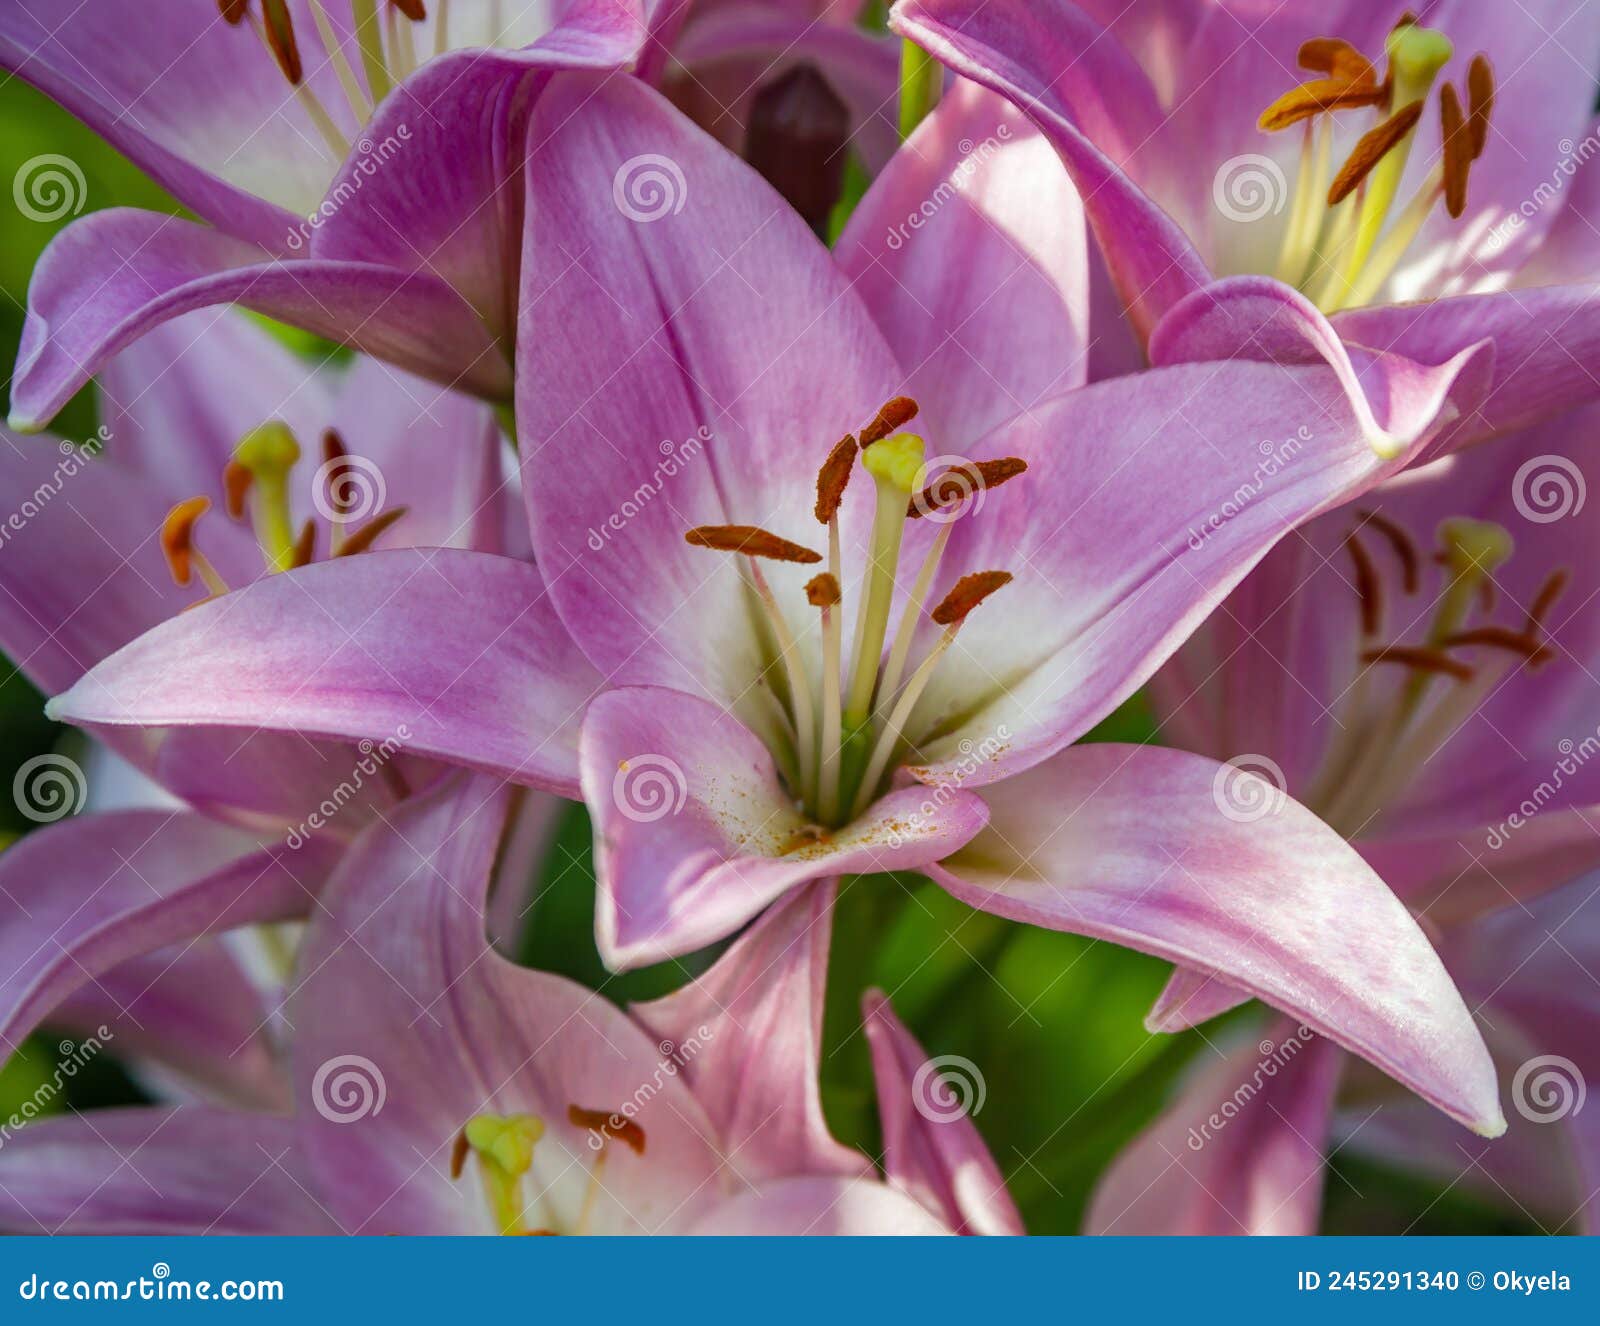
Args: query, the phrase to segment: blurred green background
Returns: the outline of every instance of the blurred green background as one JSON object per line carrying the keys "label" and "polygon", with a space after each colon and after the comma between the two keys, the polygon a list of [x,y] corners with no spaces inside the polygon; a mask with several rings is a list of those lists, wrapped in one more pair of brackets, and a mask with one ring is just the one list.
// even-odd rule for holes
{"label": "blurred green background", "polygon": [[[869,1060],[859,1026],[859,994],[873,984],[886,990],[931,1055],[960,1055],[978,1065],[986,1090],[977,1120],[1034,1233],[1075,1233],[1094,1180],[1117,1150],[1158,1112],[1193,1055],[1208,1052],[1199,1033],[1164,1038],[1145,1033],[1141,1020],[1167,976],[1167,965],[1109,945],[1015,925],[971,911],[923,879],[876,877],[846,880],[841,892],[830,984],[823,1072],[827,1113],[840,1138],[877,1152]],[[593,884],[587,819],[577,806],[568,815],[536,891],[523,960],[570,975],[620,1001],[665,991],[690,974],[678,963],[617,979],[605,974],[591,940]],[[44,152],[66,155],[82,169],[87,185],[86,210],[125,205],[176,210],[159,188],[47,100],[13,80],[0,84],[0,181],[13,180],[23,163]],[[1326,1182],[1326,1229],[1337,1232],[1520,1232],[1526,1227],[1456,1189],[1444,1190],[1340,1159]],[[0,359],[9,374],[22,328],[29,272],[52,235],[72,218],[43,224],[0,206]],[[60,734],[43,718],[40,695],[7,663],[0,681],[0,777],[8,787],[21,763],[55,743]],[[70,1081],[48,1109],[84,1109],[142,1099],[134,1083],[103,1055]],[[56,1038],[39,1036],[0,1070],[0,1121],[31,1097],[55,1068]],[[1102,739],[1149,740],[1155,735],[1145,711],[1134,703],[1094,734]],[[92,396],[84,392],[57,422],[57,432],[82,439],[96,426]],[[34,827],[0,797],[0,844]],[[1220,1025],[1209,1024],[1204,1036],[1216,1041]]]}

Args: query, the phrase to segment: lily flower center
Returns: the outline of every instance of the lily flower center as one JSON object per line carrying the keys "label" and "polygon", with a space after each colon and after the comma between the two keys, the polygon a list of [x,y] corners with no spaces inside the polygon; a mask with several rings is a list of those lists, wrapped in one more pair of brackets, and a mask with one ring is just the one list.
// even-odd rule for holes
{"label": "lily flower center", "polygon": [[[549,1209],[548,1190],[530,1194],[525,1191],[525,1179],[533,1167],[535,1151],[547,1131],[543,1120],[531,1114],[499,1115],[484,1113],[471,1118],[456,1139],[450,1163],[450,1179],[460,1180],[469,1159],[475,1158],[492,1218],[503,1235],[553,1235],[567,1232],[580,1235],[590,1233],[609,1147],[619,1141],[640,1156],[645,1152],[645,1134],[638,1124],[615,1113],[586,1109],[573,1104],[568,1110],[568,1122],[588,1132],[594,1157],[588,1168],[588,1180],[570,1230],[563,1230]],[[530,1222],[535,1213],[546,1218],[540,1224]]]}
{"label": "lily flower center", "polygon": [[[762,560],[821,565],[824,555],[751,525],[701,526],[686,532],[689,544],[740,554],[746,561],[747,578],[777,659],[771,689],[780,709],[781,744],[773,752],[794,800],[821,829],[837,828],[859,816],[885,788],[896,756],[908,749],[907,727],[937,667],[972,611],[1013,577],[1004,570],[982,570],[962,576],[925,616],[942,630],[913,668],[909,656],[954,524],[976,510],[975,496],[1024,472],[1026,463],[1017,458],[957,463],[932,474],[922,437],[898,430],[918,414],[915,401],[897,396],[857,435],[846,435],[831,450],[819,470],[813,515],[828,532],[827,568],[806,584],[807,602],[820,613],[820,687],[813,688],[812,675],[761,568]],[[843,576],[838,511],[858,459],[875,484],[876,501],[871,540],[855,613],[851,672],[843,670]],[[889,632],[896,591],[901,584],[903,537],[908,520],[932,518],[940,527],[910,582],[892,639]]]}
{"label": "lily flower center", "polygon": [[[1301,290],[1327,314],[1371,302],[1408,253],[1426,221],[1441,200],[1452,219],[1464,213],[1470,167],[1485,149],[1496,90],[1491,65],[1481,52],[1472,59],[1466,81],[1466,104],[1450,82],[1438,86],[1437,106],[1443,133],[1443,157],[1406,202],[1397,205],[1397,197],[1418,125],[1427,110],[1440,71],[1454,53],[1446,34],[1422,26],[1407,12],[1390,32],[1384,45],[1388,68],[1380,82],[1374,64],[1348,42],[1336,37],[1317,37],[1300,46],[1299,65],[1318,76],[1286,92],[1263,111],[1257,123],[1264,132],[1278,132],[1302,123],[1303,137],[1293,201],[1274,275]],[[1375,118],[1338,170],[1331,172],[1334,114],[1359,109]]]}
{"label": "lily flower center", "polygon": [[[414,71],[420,63],[411,25],[427,19],[424,0],[350,0],[351,16],[367,90],[362,87],[328,17],[324,0],[307,0],[321,51],[307,47],[312,59],[325,58],[334,71],[358,126],[365,124],[391,87]],[[253,0],[217,0],[221,15],[230,25],[250,27],[337,158],[348,156],[350,145],[314,91],[304,81],[305,61],[287,0],[258,0],[259,16]],[[447,48],[448,0],[440,0],[435,27],[435,55]]]}
{"label": "lily flower center", "polygon": [[[223,472],[221,486],[227,512],[234,520],[251,523],[268,574],[305,566],[315,559],[316,521],[308,517],[296,532],[293,522],[289,479],[302,453],[294,433],[281,421],[270,421],[243,437]],[[351,466],[340,433],[330,428],[323,433],[324,463],[316,477],[326,490],[316,505],[328,515],[332,531],[331,557],[349,556],[368,550],[380,536],[407,513],[407,507],[389,508],[351,532],[346,529],[346,519],[356,508],[355,486],[350,481]],[[163,522],[159,538],[173,581],[182,588],[190,584],[197,573],[208,591],[207,599],[228,593],[230,587],[197,546],[195,533],[198,522],[211,508],[210,498],[200,494],[173,505]]]}
{"label": "lily flower center", "polygon": [[[1513,622],[1496,619],[1497,598],[1494,574],[1513,554],[1511,535],[1500,525],[1461,518],[1446,519],[1438,529],[1439,582],[1431,616],[1419,639],[1392,639],[1385,630],[1388,605],[1419,594],[1425,567],[1417,546],[1402,525],[1376,512],[1361,512],[1361,525],[1346,538],[1359,605],[1358,672],[1337,715],[1337,732],[1305,797],[1306,804],[1347,838],[1357,836],[1409,787],[1421,770],[1515,668],[1537,669],[1553,656],[1542,625],[1568,581],[1564,569],[1551,572],[1526,612]],[[1369,540],[1385,543],[1399,570],[1401,595],[1389,595]],[[1379,686],[1379,676],[1395,668],[1403,674],[1398,687]],[[1424,614],[1412,612],[1411,621],[1420,623]]]}

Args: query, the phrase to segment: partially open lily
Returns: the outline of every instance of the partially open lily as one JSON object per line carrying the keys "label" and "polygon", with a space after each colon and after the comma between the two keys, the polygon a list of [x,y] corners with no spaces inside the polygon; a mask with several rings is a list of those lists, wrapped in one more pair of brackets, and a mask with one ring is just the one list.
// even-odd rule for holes
{"label": "partially open lily", "polygon": [[[915,1177],[918,1192],[961,1192],[957,1204],[918,1199],[907,1184],[878,1181],[867,1158],[832,1141],[822,1123],[816,1081],[828,899],[824,889],[771,916],[692,988],[627,1016],[603,997],[561,977],[517,967],[490,951],[484,933],[485,897],[509,799],[505,787],[463,775],[411,800],[365,832],[332,881],[309,928],[290,1002],[294,1117],[201,1107],[112,1110],[26,1127],[0,1150],[0,1225],[12,1232],[174,1232],[483,1234],[776,1233],[950,1233],[969,1221],[1014,1232],[1016,1216],[1003,1190],[955,1182],[976,1139],[968,1120],[914,1124],[923,1134],[890,1174]],[[885,1100],[902,1100],[923,1057],[913,1054],[879,1076]]]}
{"label": "partially open lily", "polygon": [[[90,0],[65,16],[51,0],[18,0],[0,13],[0,65],[55,98],[138,164],[206,224],[122,207],[85,216],[59,235],[35,269],[12,397],[12,428],[41,429],[107,358],[150,327],[188,309],[232,301],[344,342],[452,387],[499,401],[509,400],[528,112],[548,75],[563,68],[624,69],[657,81],[672,67],[675,85],[706,91],[697,74],[752,72],[749,89],[770,69],[817,66],[845,101],[848,132],[859,135],[893,94],[894,54],[882,41],[785,4],[728,5],[682,34],[694,43],[673,63],[674,43],[695,6],[684,0],[228,0],[218,5],[172,0],[130,6],[119,0]],[[743,130],[745,109],[708,97],[704,108],[723,126]]]}
{"label": "partially open lily", "polygon": [[[0,557],[0,646],[30,680],[48,693],[69,685],[119,647],[203,599],[310,559],[359,562],[362,546],[444,545],[515,553],[515,487],[506,483],[505,446],[489,407],[370,360],[341,371],[316,370],[238,314],[200,312],[168,323],[111,362],[101,380],[102,430],[90,448],[0,433],[0,481],[20,499]],[[104,979],[118,964],[212,930],[301,916],[342,849],[362,824],[437,772],[408,752],[404,733],[392,727],[361,746],[307,741],[279,733],[193,728],[102,733],[100,738],[148,780],[136,795],[108,798],[101,783],[120,776],[100,754],[83,761],[84,813],[47,824],[0,856],[0,1055],[75,991]],[[294,458],[299,437],[320,453],[324,436],[337,455]],[[214,499],[217,509],[195,524],[198,507]]]}
{"label": "partially open lily", "polygon": [[[1212,762],[1175,751],[1071,744],[1127,697],[1285,531],[1394,473],[1373,452],[1332,371],[1240,362],[1180,366],[1083,388],[1083,238],[1069,185],[1019,116],[970,86],[947,100],[879,179],[833,257],[757,177],[635,80],[566,77],[541,97],[529,183],[545,202],[528,216],[523,319],[565,326],[564,337],[521,336],[518,416],[538,567],[467,551],[384,552],[286,571],[160,626],[51,702],[53,715],[92,726],[222,724],[358,737],[404,721],[416,750],[586,800],[596,823],[601,952],[616,967],[687,951],[729,934],[800,883],[844,872],[924,868],[962,900],[1006,916],[1126,942],[1216,972],[1308,1020],[1475,1128],[1501,1128],[1485,1049],[1426,941],[1394,897],[1338,836],[1297,805],[1268,825],[1239,825],[1218,812]],[[695,183],[683,214],[640,225],[617,213],[605,186],[618,162],[649,151],[669,155]],[[1428,446],[1442,400],[1482,383],[1471,349],[1422,397],[1411,452]],[[896,227],[956,172],[964,179],[910,244]],[[1281,463],[1263,466],[1263,439],[1297,439]],[[966,160],[980,133],[996,144],[975,169]],[[944,479],[972,499],[947,505]],[[592,239],[574,259],[570,234]]]}
{"label": "partially open lily", "polygon": [[[1160,672],[1151,688],[1166,739],[1239,766],[1237,814],[1265,818],[1286,791],[1345,834],[1430,932],[1483,1018],[1506,1088],[1524,1060],[1553,1052],[1594,1061],[1583,1030],[1548,1012],[1552,966],[1575,967],[1566,945],[1592,944],[1590,884],[1571,882],[1600,865],[1593,809],[1600,800],[1600,717],[1590,665],[1600,641],[1589,528],[1577,516],[1582,469],[1596,454],[1591,410],[1401,477],[1350,510],[1324,516],[1278,546]],[[1169,1112],[1107,1175],[1091,1223],[1103,1232],[1311,1232],[1316,1228],[1324,1141],[1334,1127],[1336,1092],[1359,1074],[1318,1038],[1273,1084],[1275,1109],[1262,1100],[1225,1140],[1177,1144],[1244,1081],[1258,1076],[1250,1047],[1210,1066]],[[1461,1147],[1422,1126],[1403,1100],[1386,1104],[1365,1143],[1366,1117],[1386,1093],[1369,1085],[1346,1094],[1352,1146],[1402,1135],[1428,1136],[1428,1162],[1471,1156],[1516,1157],[1542,1135],[1518,1124],[1519,1142]],[[1242,992],[1191,971],[1177,971],[1149,1017],[1151,1030],[1178,1031],[1243,1002]],[[1515,935],[1529,972],[1495,949],[1499,934]],[[1563,1221],[1589,1205],[1587,1188],[1555,1215]],[[1593,1172],[1587,1132],[1578,1129],[1581,1159]],[[1532,962],[1542,939],[1552,943],[1550,958]],[[1551,1145],[1574,1143],[1562,1129],[1548,1136]]]}
{"label": "partially open lily", "polygon": [[1562,226],[1587,189],[1570,186],[1592,123],[1600,16],[1590,5],[1563,0],[1520,6],[1437,3],[1419,6],[1421,16],[1372,0],[1328,7],[1177,3],[1125,18],[1119,6],[1052,0],[898,0],[890,24],[961,73],[1000,91],[1035,118],[1073,174],[1126,311],[1156,365],[1234,357],[1329,364],[1338,371],[1375,447],[1390,455],[1404,443],[1394,420],[1389,351],[1435,366],[1486,337],[1495,347],[1493,383],[1483,403],[1457,420],[1448,437],[1457,446],[1506,432],[1596,398],[1595,377],[1582,369],[1600,337],[1600,297],[1592,281],[1592,226]]}

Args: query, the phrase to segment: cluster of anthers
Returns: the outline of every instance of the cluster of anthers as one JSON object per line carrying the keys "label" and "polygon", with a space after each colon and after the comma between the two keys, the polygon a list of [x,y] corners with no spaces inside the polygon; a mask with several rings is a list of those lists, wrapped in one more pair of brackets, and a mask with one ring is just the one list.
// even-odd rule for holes
{"label": "cluster of anthers", "polygon": [[[1422,26],[1409,11],[1397,23],[1386,39],[1387,70],[1381,81],[1372,62],[1346,40],[1324,36],[1304,42],[1298,53],[1299,65],[1319,76],[1288,91],[1263,111],[1257,123],[1271,133],[1302,123],[1305,127],[1294,200],[1280,251],[1276,276],[1306,293],[1325,313],[1370,302],[1395,270],[1441,198],[1453,219],[1464,212],[1470,167],[1485,151],[1496,90],[1489,60],[1480,52],[1471,61],[1466,79],[1467,107],[1448,80],[1440,86],[1438,103],[1443,135],[1442,158],[1387,227],[1418,125],[1438,75],[1454,52],[1445,34]],[[1334,111],[1372,107],[1383,117],[1359,140],[1329,184]]]}
{"label": "cluster of anthers", "polygon": [[[366,85],[364,90],[325,11],[324,0],[307,0],[324,56],[334,71],[358,125],[364,125],[392,86],[415,70],[421,62],[409,24],[423,22],[428,15],[422,0],[351,0],[351,18]],[[250,27],[282,71],[296,97],[337,157],[346,157],[351,146],[316,94],[304,81],[304,62],[287,0],[259,0],[260,16],[252,8],[252,0],[217,0],[221,15],[230,25]],[[448,40],[448,0],[439,0],[434,36],[434,55],[445,52]]]}
{"label": "cluster of anthers", "polygon": [[[775,751],[796,801],[820,827],[835,828],[862,814],[877,794],[904,739],[907,724],[934,671],[973,609],[1013,578],[1006,570],[982,570],[962,575],[927,615],[943,631],[908,676],[909,656],[925,604],[956,521],[975,511],[979,494],[1023,473],[1027,464],[1018,457],[959,463],[930,478],[923,438],[897,430],[917,415],[917,403],[904,396],[888,401],[858,436],[846,434],[831,450],[818,473],[814,516],[828,532],[827,569],[808,582],[805,593],[821,618],[820,705],[795,640],[760,567],[761,559],[801,564],[821,564],[823,555],[758,527],[742,525],[702,526],[686,532],[691,545],[744,554],[749,581],[783,670],[774,683],[791,751]],[[844,676],[839,509],[858,456],[877,486],[870,554],[856,611],[851,674]],[[910,586],[892,641],[884,654],[907,520],[928,517],[941,525]]]}
{"label": "cluster of anthers", "polygon": [[[544,1121],[532,1114],[497,1115],[484,1113],[473,1117],[456,1137],[450,1163],[450,1179],[459,1181],[469,1158],[475,1156],[492,1216],[502,1235],[548,1236],[565,1232],[548,1224],[529,1228],[529,1206],[544,1203],[544,1193],[530,1200],[522,1191],[524,1178],[532,1168],[535,1149],[546,1133]],[[640,1156],[646,1152],[645,1131],[634,1121],[615,1113],[570,1106],[568,1122],[589,1132],[594,1158],[588,1170],[589,1182],[570,1232],[579,1235],[589,1233],[610,1144],[618,1141]]]}
{"label": "cluster of anthers", "polygon": [[[1403,526],[1379,512],[1364,511],[1344,544],[1352,559],[1359,612],[1358,671],[1338,716],[1337,733],[1304,800],[1345,836],[1353,836],[1390,805],[1514,667],[1536,669],[1553,657],[1543,624],[1568,582],[1568,573],[1562,568],[1549,573],[1517,627],[1491,621],[1498,599],[1493,573],[1512,556],[1512,538],[1501,525],[1459,517],[1442,522],[1434,560],[1442,572],[1434,612],[1419,643],[1386,641],[1384,579],[1361,533],[1371,530],[1392,549],[1406,597],[1420,592],[1424,558]],[[1389,666],[1404,669],[1406,675],[1399,688],[1375,694],[1374,673]],[[1430,706],[1426,704],[1438,684],[1452,687]]]}
{"label": "cluster of anthers", "polygon": [[[222,474],[222,487],[227,513],[236,521],[250,520],[268,573],[295,569],[315,560],[317,524],[308,517],[295,532],[288,480],[302,452],[293,432],[282,422],[272,420],[244,436]],[[378,538],[406,514],[407,507],[396,507],[379,513],[354,530],[346,530],[346,520],[358,505],[343,439],[331,427],[323,433],[324,464],[317,477],[326,486],[325,505],[332,531],[330,557],[350,556],[370,549]],[[195,526],[212,505],[209,497],[198,495],[173,505],[163,522],[159,538],[173,581],[180,587],[188,587],[197,573],[208,592],[206,600],[228,593],[231,588],[195,544]]]}

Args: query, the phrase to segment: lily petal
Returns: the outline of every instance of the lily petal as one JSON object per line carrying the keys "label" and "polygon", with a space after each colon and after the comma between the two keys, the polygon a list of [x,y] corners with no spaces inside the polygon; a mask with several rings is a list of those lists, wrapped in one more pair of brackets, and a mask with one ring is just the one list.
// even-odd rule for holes
{"label": "lily petal", "polygon": [[576,791],[577,720],[599,682],[556,620],[538,570],[515,560],[453,549],[399,549],[328,561],[266,578],[160,625],[99,665],[47,708],[59,720],[91,725],[250,727],[345,739],[395,740],[405,750],[500,773],[511,780],[569,795]]}
{"label": "lily petal", "polygon": [[682,1061],[685,1078],[718,1129],[732,1167],[752,1184],[799,1174],[865,1176],[872,1172],[866,1157],[834,1140],[824,1120],[819,1088],[822,1024],[835,880],[797,891],[767,911],[707,972],[672,995],[631,1007],[629,1012]]}
{"label": "lily petal", "polygon": [[833,833],[820,833],[801,816],[780,782],[771,754],[755,735],[719,706],[692,696],[651,686],[610,690],[590,705],[582,730],[581,766],[584,797],[595,823],[598,884],[596,935],[601,954],[614,971],[686,953],[727,935],[796,885],[826,876],[920,868],[970,839],[987,820],[983,800],[964,790],[933,803],[920,787],[907,787],[880,798],[862,817]]}
{"label": "lily petal", "polygon": [[870,1043],[884,1137],[884,1166],[889,1183],[912,1196],[959,1233],[1020,1235],[1025,1232],[1004,1180],[970,1116],[963,1110],[954,1112],[938,1100],[927,1080],[939,1068],[939,1061],[930,1059],[879,991],[868,991],[862,1000],[866,1031]]}
{"label": "lily petal", "polygon": [[1317,1233],[1324,1171],[1324,1150],[1343,1057],[1334,1045],[1281,1019],[1269,1025],[1269,1035],[1257,1045],[1253,1040],[1202,1070],[1169,1109],[1117,1157],[1097,1185],[1086,1220],[1086,1232],[1098,1234],[1305,1235]]}
{"label": "lily petal", "polygon": [[[1174,750],[1105,744],[1073,748],[1032,772],[985,791],[992,813],[989,828],[929,873],[962,902],[1012,919],[1124,943],[1225,980],[1288,1013],[1379,1067],[1460,1122],[1491,1137],[1504,1130],[1493,1066],[1473,1020],[1435,952],[1403,906],[1346,842],[1308,811],[1254,775]],[[1249,797],[1234,796],[1239,778],[1255,779]]]}
{"label": "lily petal", "polygon": [[53,240],[34,269],[12,393],[12,426],[27,431],[41,429],[107,359],[161,321],[204,306],[233,302],[353,346],[449,384],[496,399],[510,395],[510,368],[469,304],[445,282],[427,271],[408,271],[361,262],[277,258],[250,243],[179,218],[117,208],[94,213],[72,224]]}
{"label": "lily petal", "polygon": [[952,1233],[914,1200],[883,1183],[861,1179],[810,1177],[784,1180],[738,1196],[717,1206],[688,1232],[699,1235],[734,1236],[862,1235],[879,1236],[922,1236]]}
{"label": "lily petal", "polygon": [[1184,967],[1176,967],[1145,1019],[1144,1026],[1153,1033],[1175,1033],[1205,1022],[1247,1002],[1252,998],[1250,994],[1211,974]]}

